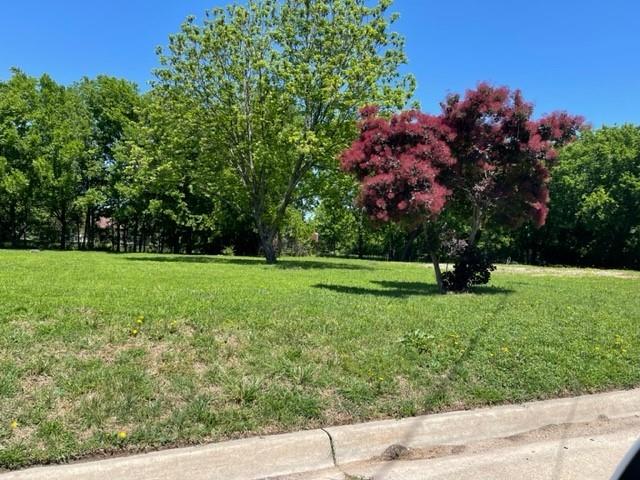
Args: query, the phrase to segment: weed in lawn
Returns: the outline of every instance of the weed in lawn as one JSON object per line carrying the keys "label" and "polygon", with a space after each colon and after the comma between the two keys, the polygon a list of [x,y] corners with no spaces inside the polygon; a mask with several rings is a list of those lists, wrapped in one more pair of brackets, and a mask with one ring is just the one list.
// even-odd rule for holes
{"label": "weed in lawn", "polygon": [[432,343],[435,338],[433,335],[428,335],[420,329],[416,329],[401,337],[400,342],[404,347],[415,349],[419,353],[423,354],[428,353],[433,349]]}

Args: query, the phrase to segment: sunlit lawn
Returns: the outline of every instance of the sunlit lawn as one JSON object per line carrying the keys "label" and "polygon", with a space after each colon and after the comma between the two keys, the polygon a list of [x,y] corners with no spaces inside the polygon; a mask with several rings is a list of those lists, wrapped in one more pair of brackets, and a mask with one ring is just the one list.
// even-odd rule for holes
{"label": "sunlit lawn", "polygon": [[490,285],[473,294],[440,296],[436,293],[431,269],[423,265],[335,259],[284,259],[278,266],[267,266],[259,259],[241,258],[0,251],[0,469],[126,450],[133,451],[382,418],[628,387],[640,384],[640,273],[504,267],[496,272]]}

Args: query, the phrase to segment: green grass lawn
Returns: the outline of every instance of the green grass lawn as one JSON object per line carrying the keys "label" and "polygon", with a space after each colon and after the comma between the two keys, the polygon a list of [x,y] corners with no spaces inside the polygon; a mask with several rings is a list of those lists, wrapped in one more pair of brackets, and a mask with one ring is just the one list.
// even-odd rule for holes
{"label": "green grass lawn", "polygon": [[243,258],[0,251],[0,468],[15,468],[33,463],[56,462],[88,455],[142,450],[376,419],[630,387],[640,385],[640,273],[504,267],[495,272],[491,284],[470,295],[437,295],[431,268],[421,265],[334,259],[284,259],[278,266],[268,266],[258,259]]}

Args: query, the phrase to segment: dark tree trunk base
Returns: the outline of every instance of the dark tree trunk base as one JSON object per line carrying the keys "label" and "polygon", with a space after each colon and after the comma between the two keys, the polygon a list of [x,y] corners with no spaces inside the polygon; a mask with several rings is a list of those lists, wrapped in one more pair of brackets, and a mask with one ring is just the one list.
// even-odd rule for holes
{"label": "dark tree trunk base", "polygon": [[446,294],[446,289],[445,289],[442,277],[442,273],[440,268],[439,259],[437,255],[432,253],[431,255],[435,276],[439,291],[442,294]]}
{"label": "dark tree trunk base", "polygon": [[261,245],[265,259],[268,264],[273,264],[277,263],[277,250],[274,244],[275,236],[275,232],[270,232],[263,228],[259,228],[260,234]]}

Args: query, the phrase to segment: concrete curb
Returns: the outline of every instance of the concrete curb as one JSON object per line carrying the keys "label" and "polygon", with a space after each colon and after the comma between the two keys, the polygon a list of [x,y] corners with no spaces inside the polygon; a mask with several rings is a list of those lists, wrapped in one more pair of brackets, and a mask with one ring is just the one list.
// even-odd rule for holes
{"label": "concrete curb", "polygon": [[329,468],[334,466],[329,437],[321,430],[313,430],[273,436],[244,439],[203,446],[173,449],[150,453],[90,462],[48,467],[38,467],[0,475],[1,480],[123,480],[127,479],[146,480],[174,480],[178,479],[193,480],[250,480],[273,476],[282,476],[304,471]]}
{"label": "concrete curb", "polygon": [[424,416],[400,420],[380,421],[357,425],[327,428],[326,431],[331,435],[338,465],[379,457],[389,445],[397,444],[410,448],[425,448],[442,445],[459,445],[471,442],[506,437],[538,429],[550,425],[584,423],[596,420],[600,417],[606,417],[610,419],[628,417],[640,414],[640,389],[627,391],[615,392],[497,407]]}
{"label": "concrete curb", "polygon": [[614,419],[640,415],[640,389],[587,396],[432,415],[400,420],[390,420],[226,442],[199,447],[182,448],[99,461],[48,467],[38,467],[0,475],[0,480],[86,480],[134,478],[138,480],[164,480],[184,478],[188,480],[248,480],[297,474],[331,468],[338,465],[369,460],[378,457],[391,445],[397,444],[412,448],[426,448],[441,445],[455,445],[510,436],[535,430],[550,425],[592,422],[603,417]]}

